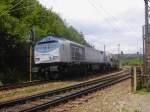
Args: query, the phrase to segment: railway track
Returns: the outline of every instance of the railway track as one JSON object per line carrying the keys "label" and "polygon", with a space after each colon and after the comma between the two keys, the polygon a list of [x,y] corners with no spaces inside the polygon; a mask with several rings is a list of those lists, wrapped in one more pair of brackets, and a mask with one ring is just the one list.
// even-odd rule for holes
{"label": "railway track", "polygon": [[31,81],[33,82],[28,82],[17,84],[10,84],[2,86],[0,86],[0,91],[4,91],[16,89],[21,88],[33,86],[44,84],[46,84],[50,82],[48,81]]}
{"label": "railway track", "polygon": [[45,84],[49,82],[50,81],[32,81],[34,82],[29,82],[18,84],[4,85],[6,86],[0,86],[0,91],[11,90],[21,88],[32,86],[36,85]]}
{"label": "railway track", "polygon": [[113,75],[98,79],[90,81],[89,81],[82,83],[67,87],[51,91],[50,91],[43,93],[31,96],[18,99],[1,103],[0,104],[0,111],[15,112],[33,112],[49,108],[51,106],[53,106],[57,104],[62,102],[67,101],[70,99],[81,96],[88,93],[111,85],[127,79],[130,78],[129,72],[127,71],[120,71],[122,72],[114,73]]}

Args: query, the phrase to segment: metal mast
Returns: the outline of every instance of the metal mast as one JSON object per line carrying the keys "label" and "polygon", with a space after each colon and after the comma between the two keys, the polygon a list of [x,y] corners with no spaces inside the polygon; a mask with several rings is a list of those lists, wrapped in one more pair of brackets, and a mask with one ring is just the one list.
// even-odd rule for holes
{"label": "metal mast", "polygon": [[145,43],[144,48],[144,54],[145,52],[144,57],[144,73],[145,79],[144,83],[149,85],[150,87],[150,25],[149,27],[150,19],[150,0],[144,0],[145,4],[145,29],[144,36],[145,34],[144,38],[145,36],[144,41],[145,39],[144,45]]}

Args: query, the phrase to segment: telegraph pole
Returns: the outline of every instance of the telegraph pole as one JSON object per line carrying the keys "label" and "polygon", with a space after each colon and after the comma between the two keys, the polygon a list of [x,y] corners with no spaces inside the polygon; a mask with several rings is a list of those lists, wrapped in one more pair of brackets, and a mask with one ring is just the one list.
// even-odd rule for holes
{"label": "telegraph pole", "polygon": [[145,4],[145,34],[144,32],[145,36],[144,40],[145,39],[144,52],[145,56],[144,54],[144,85],[149,86],[150,88],[150,29],[149,25],[150,19],[150,0],[144,0]]}

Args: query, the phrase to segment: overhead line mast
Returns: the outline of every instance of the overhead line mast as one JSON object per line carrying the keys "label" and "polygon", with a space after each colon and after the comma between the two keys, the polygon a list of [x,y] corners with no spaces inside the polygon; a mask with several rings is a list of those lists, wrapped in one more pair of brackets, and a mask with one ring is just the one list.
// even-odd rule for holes
{"label": "overhead line mast", "polygon": [[150,19],[150,0],[144,0],[145,2],[145,20],[144,35],[144,42],[145,40],[144,44],[145,42],[144,49],[144,54],[145,52],[144,57],[144,84],[145,84],[150,87],[150,23],[149,25]]}

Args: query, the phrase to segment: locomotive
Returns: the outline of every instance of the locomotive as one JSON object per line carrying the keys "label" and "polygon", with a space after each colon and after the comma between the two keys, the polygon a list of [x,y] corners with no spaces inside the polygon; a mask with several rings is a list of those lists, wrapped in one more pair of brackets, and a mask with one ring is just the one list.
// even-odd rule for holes
{"label": "locomotive", "polygon": [[82,74],[82,75],[86,74],[91,71],[104,71],[108,70],[115,69],[118,67],[118,61],[116,57],[114,55],[107,53],[106,52],[97,50],[92,47],[86,45],[82,45],[66,39],[58,37],[50,36],[48,36],[37,42],[34,48],[34,63],[36,67],[37,70],[36,71],[41,74],[45,74],[46,77],[54,79],[57,79],[73,73],[76,74]]}

